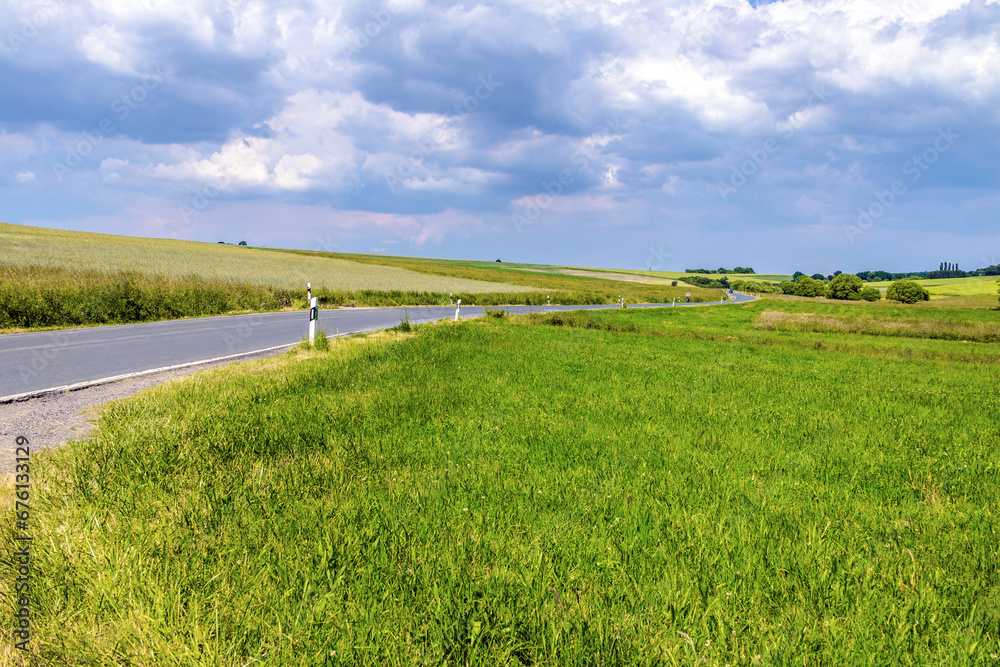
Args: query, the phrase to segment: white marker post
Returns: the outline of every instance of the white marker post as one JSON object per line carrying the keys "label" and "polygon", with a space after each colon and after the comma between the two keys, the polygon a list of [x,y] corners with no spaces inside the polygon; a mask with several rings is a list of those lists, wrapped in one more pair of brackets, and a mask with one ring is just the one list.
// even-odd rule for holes
{"label": "white marker post", "polygon": [[311,283],[307,283],[307,303],[311,303],[312,296],[311,295]]}
{"label": "white marker post", "polygon": [[458,299],[455,314],[454,320],[457,321],[459,320],[460,308],[461,303],[461,299]]}
{"label": "white marker post", "polygon": [[551,305],[550,297],[547,294],[547,305]]}
{"label": "white marker post", "polygon": [[315,342],[316,323],[318,319],[318,297],[313,297],[310,299],[309,320],[309,342],[310,346],[313,346]]}
{"label": "white marker post", "polygon": [[676,304],[676,297],[674,297],[672,301],[672,306],[675,306]]}

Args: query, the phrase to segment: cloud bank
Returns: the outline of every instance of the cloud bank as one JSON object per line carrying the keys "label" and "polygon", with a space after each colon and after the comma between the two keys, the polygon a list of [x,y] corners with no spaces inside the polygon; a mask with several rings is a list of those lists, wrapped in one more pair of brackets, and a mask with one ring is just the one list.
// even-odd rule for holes
{"label": "cloud bank", "polygon": [[79,0],[12,1],[0,13],[0,184],[2,221],[94,231],[294,247],[636,268],[742,264],[775,271],[932,268],[945,259],[973,269],[1000,255],[999,207],[1000,3],[981,0],[789,0],[755,5],[742,0],[652,2],[502,1],[486,5],[397,0],[380,5],[364,2],[294,1],[280,7],[255,0],[160,1]]}

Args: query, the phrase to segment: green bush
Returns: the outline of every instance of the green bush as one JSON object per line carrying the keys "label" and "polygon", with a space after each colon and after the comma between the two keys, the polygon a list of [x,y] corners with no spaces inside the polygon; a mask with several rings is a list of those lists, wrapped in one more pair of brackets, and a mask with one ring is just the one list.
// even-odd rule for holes
{"label": "green bush", "polygon": [[859,300],[862,298],[860,293],[864,287],[864,282],[858,276],[850,274],[843,273],[836,276],[829,284],[829,297],[833,299],[844,300]]}
{"label": "green bush", "polygon": [[764,281],[753,281],[749,280],[745,281],[741,280],[733,283],[732,287],[737,290],[754,293],[776,293],[778,290],[774,284]]}
{"label": "green bush", "polygon": [[782,294],[795,295],[796,283],[787,280],[782,282],[778,284],[778,289]]}
{"label": "green bush", "polygon": [[881,301],[881,293],[879,289],[872,287],[865,287],[859,292],[860,299],[873,302]]}
{"label": "green bush", "polygon": [[808,276],[800,276],[796,281],[794,294],[799,296],[810,297],[816,297],[825,295],[826,288],[825,284],[814,279]]}
{"label": "green bush", "polygon": [[919,284],[915,282],[907,280],[897,280],[891,284],[887,291],[887,299],[910,304],[929,300],[929,292]]}

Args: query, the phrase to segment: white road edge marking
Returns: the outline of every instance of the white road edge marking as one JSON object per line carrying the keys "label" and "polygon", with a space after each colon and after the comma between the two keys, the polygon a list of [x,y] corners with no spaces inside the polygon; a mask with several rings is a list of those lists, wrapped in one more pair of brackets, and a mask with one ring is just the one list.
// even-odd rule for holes
{"label": "white road edge marking", "polygon": [[40,390],[37,390],[9,396],[0,397],[0,405],[23,401],[48,395],[64,393],[129,379],[200,365],[230,360],[243,357],[295,346],[300,343],[293,343],[280,345],[258,350],[180,364],[137,372],[130,373]]}

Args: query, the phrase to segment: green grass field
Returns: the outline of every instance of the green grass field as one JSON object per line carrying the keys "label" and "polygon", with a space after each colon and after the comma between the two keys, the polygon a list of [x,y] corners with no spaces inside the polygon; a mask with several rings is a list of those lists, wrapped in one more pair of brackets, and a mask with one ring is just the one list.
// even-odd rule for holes
{"label": "green grass field", "polygon": [[[692,309],[630,310],[455,322],[335,342],[330,353],[302,352],[198,374],[114,404],[103,415],[95,438],[32,457],[35,627],[29,664],[243,665],[973,665],[996,664],[1000,648],[1000,391],[1000,346],[885,333],[877,322],[905,321],[942,331],[997,324],[997,311],[812,302],[805,299]],[[767,312],[866,323],[853,329],[812,331],[760,326]],[[2,577],[4,617],[13,618],[10,577]]]}

